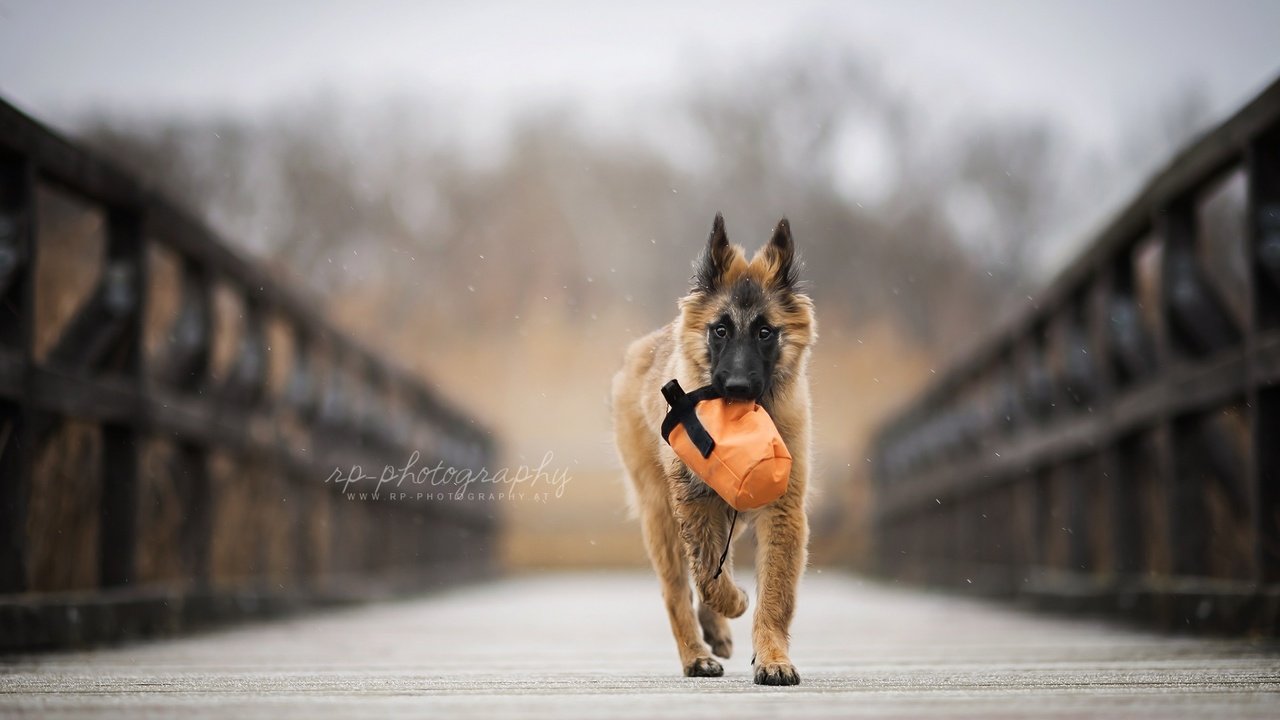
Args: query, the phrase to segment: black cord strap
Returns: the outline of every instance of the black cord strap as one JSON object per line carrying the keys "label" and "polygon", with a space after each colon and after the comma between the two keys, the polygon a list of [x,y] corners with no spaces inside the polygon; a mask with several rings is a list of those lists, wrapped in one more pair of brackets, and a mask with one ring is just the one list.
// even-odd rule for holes
{"label": "black cord strap", "polygon": [[724,564],[731,546],[733,532],[738,514],[738,512],[735,508],[726,540],[725,547],[720,558],[716,572],[712,579],[717,579],[722,573]]}

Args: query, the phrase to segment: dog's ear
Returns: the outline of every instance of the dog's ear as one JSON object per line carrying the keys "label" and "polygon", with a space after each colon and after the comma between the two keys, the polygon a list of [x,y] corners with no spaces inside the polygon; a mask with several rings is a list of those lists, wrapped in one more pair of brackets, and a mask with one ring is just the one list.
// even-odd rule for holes
{"label": "dog's ear", "polygon": [[798,281],[799,267],[788,219],[783,217],[776,226],[772,238],[762,251],[766,265],[767,284],[778,289],[789,291],[795,290]]}
{"label": "dog's ear", "polygon": [[699,258],[694,262],[693,291],[698,292],[711,293],[720,287],[723,276],[733,260],[734,254],[725,230],[722,214],[717,211],[706,248]]}

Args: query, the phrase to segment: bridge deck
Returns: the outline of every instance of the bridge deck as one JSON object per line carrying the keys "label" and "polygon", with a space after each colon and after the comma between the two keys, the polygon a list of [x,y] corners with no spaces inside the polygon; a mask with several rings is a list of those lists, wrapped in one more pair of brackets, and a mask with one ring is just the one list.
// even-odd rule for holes
{"label": "bridge deck", "polygon": [[654,579],[642,574],[553,575],[511,579],[412,601],[352,609],[170,641],[106,650],[14,659],[0,665],[0,715],[28,712],[46,717],[131,717],[151,713],[247,718],[388,716],[651,717],[662,715],[725,718],[820,716],[1078,717],[1093,716],[1274,717],[1280,702],[1280,653],[1255,643],[1155,637],[1088,621],[1071,621],[1021,613],[1000,605],[894,589],[838,574],[811,572],[802,591],[792,653],[805,682],[797,688],[761,688],[750,684],[747,618],[734,621],[738,655],[727,662],[724,679],[681,678]]}

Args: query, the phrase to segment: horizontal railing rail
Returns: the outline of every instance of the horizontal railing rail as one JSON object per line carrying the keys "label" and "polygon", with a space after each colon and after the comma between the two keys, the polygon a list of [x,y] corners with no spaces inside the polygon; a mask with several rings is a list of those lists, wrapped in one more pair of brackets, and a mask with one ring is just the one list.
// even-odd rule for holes
{"label": "horizontal railing rail", "polygon": [[[5,103],[0,101],[0,630],[0,649],[64,645],[173,629],[211,619],[327,597],[361,595],[377,580],[416,586],[488,571],[492,563],[493,514],[484,501],[414,502],[419,487],[399,502],[347,501],[330,475],[357,466],[375,477],[386,464],[400,466],[418,452],[420,467],[436,465],[476,471],[492,461],[495,447],[491,432],[410,374],[333,327],[322,314],[320,301],[281,282],[163,194]],[[87,258],[40,226],[51,196],[95,218],[99,247]],[[85,553],[96,555],[96,566],[71,578],[57,572]],[[58,271],[80,263],[95,267],[90,285]],[[86,503],[95,506],[69,523],[65,508]],[[50,569],[47,557],[67,552],[64,565]]]}
{"label": "horizontal railing rail", "polygon": [[1028,308],[984,338],[882,428],[874,441],[876,562],[880,571],[894,577],[1027,599],[1057,607],[1131,614],[1170,628],[1276,633],[1280,624],[1280,92],[1279,81],[1226,121],[1191,144],[1148,184]]}

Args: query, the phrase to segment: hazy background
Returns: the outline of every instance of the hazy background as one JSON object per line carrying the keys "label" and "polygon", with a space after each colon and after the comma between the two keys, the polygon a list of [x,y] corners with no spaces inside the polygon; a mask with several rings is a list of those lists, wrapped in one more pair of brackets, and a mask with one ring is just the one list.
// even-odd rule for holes
{"label": "hazy background", "polygon": [[979,333],[1035,297],[1035,290],[1176,146],[1250,97],[1280,72],[1280,4],[1272,2],[872,3],[481,3],[19,2],[0,0],[0,95],[152,178],[207,218],[228,239],[322,299],[338,323],[474,410],[501,434],[504,463],[536,462],[549,450],[574,476],[561,500],[509,505],[505,556],[512,567],[643,563],[638,527],[627,521],[605,405],[608,384],[627,341],[670,319],[716,210],[724,210],[731,238],[754,250],[783,213],[791,217],[819,311],[821,337],[813,361],[817,450],[815,558],[821,560],[859,548],[869,429]]}

